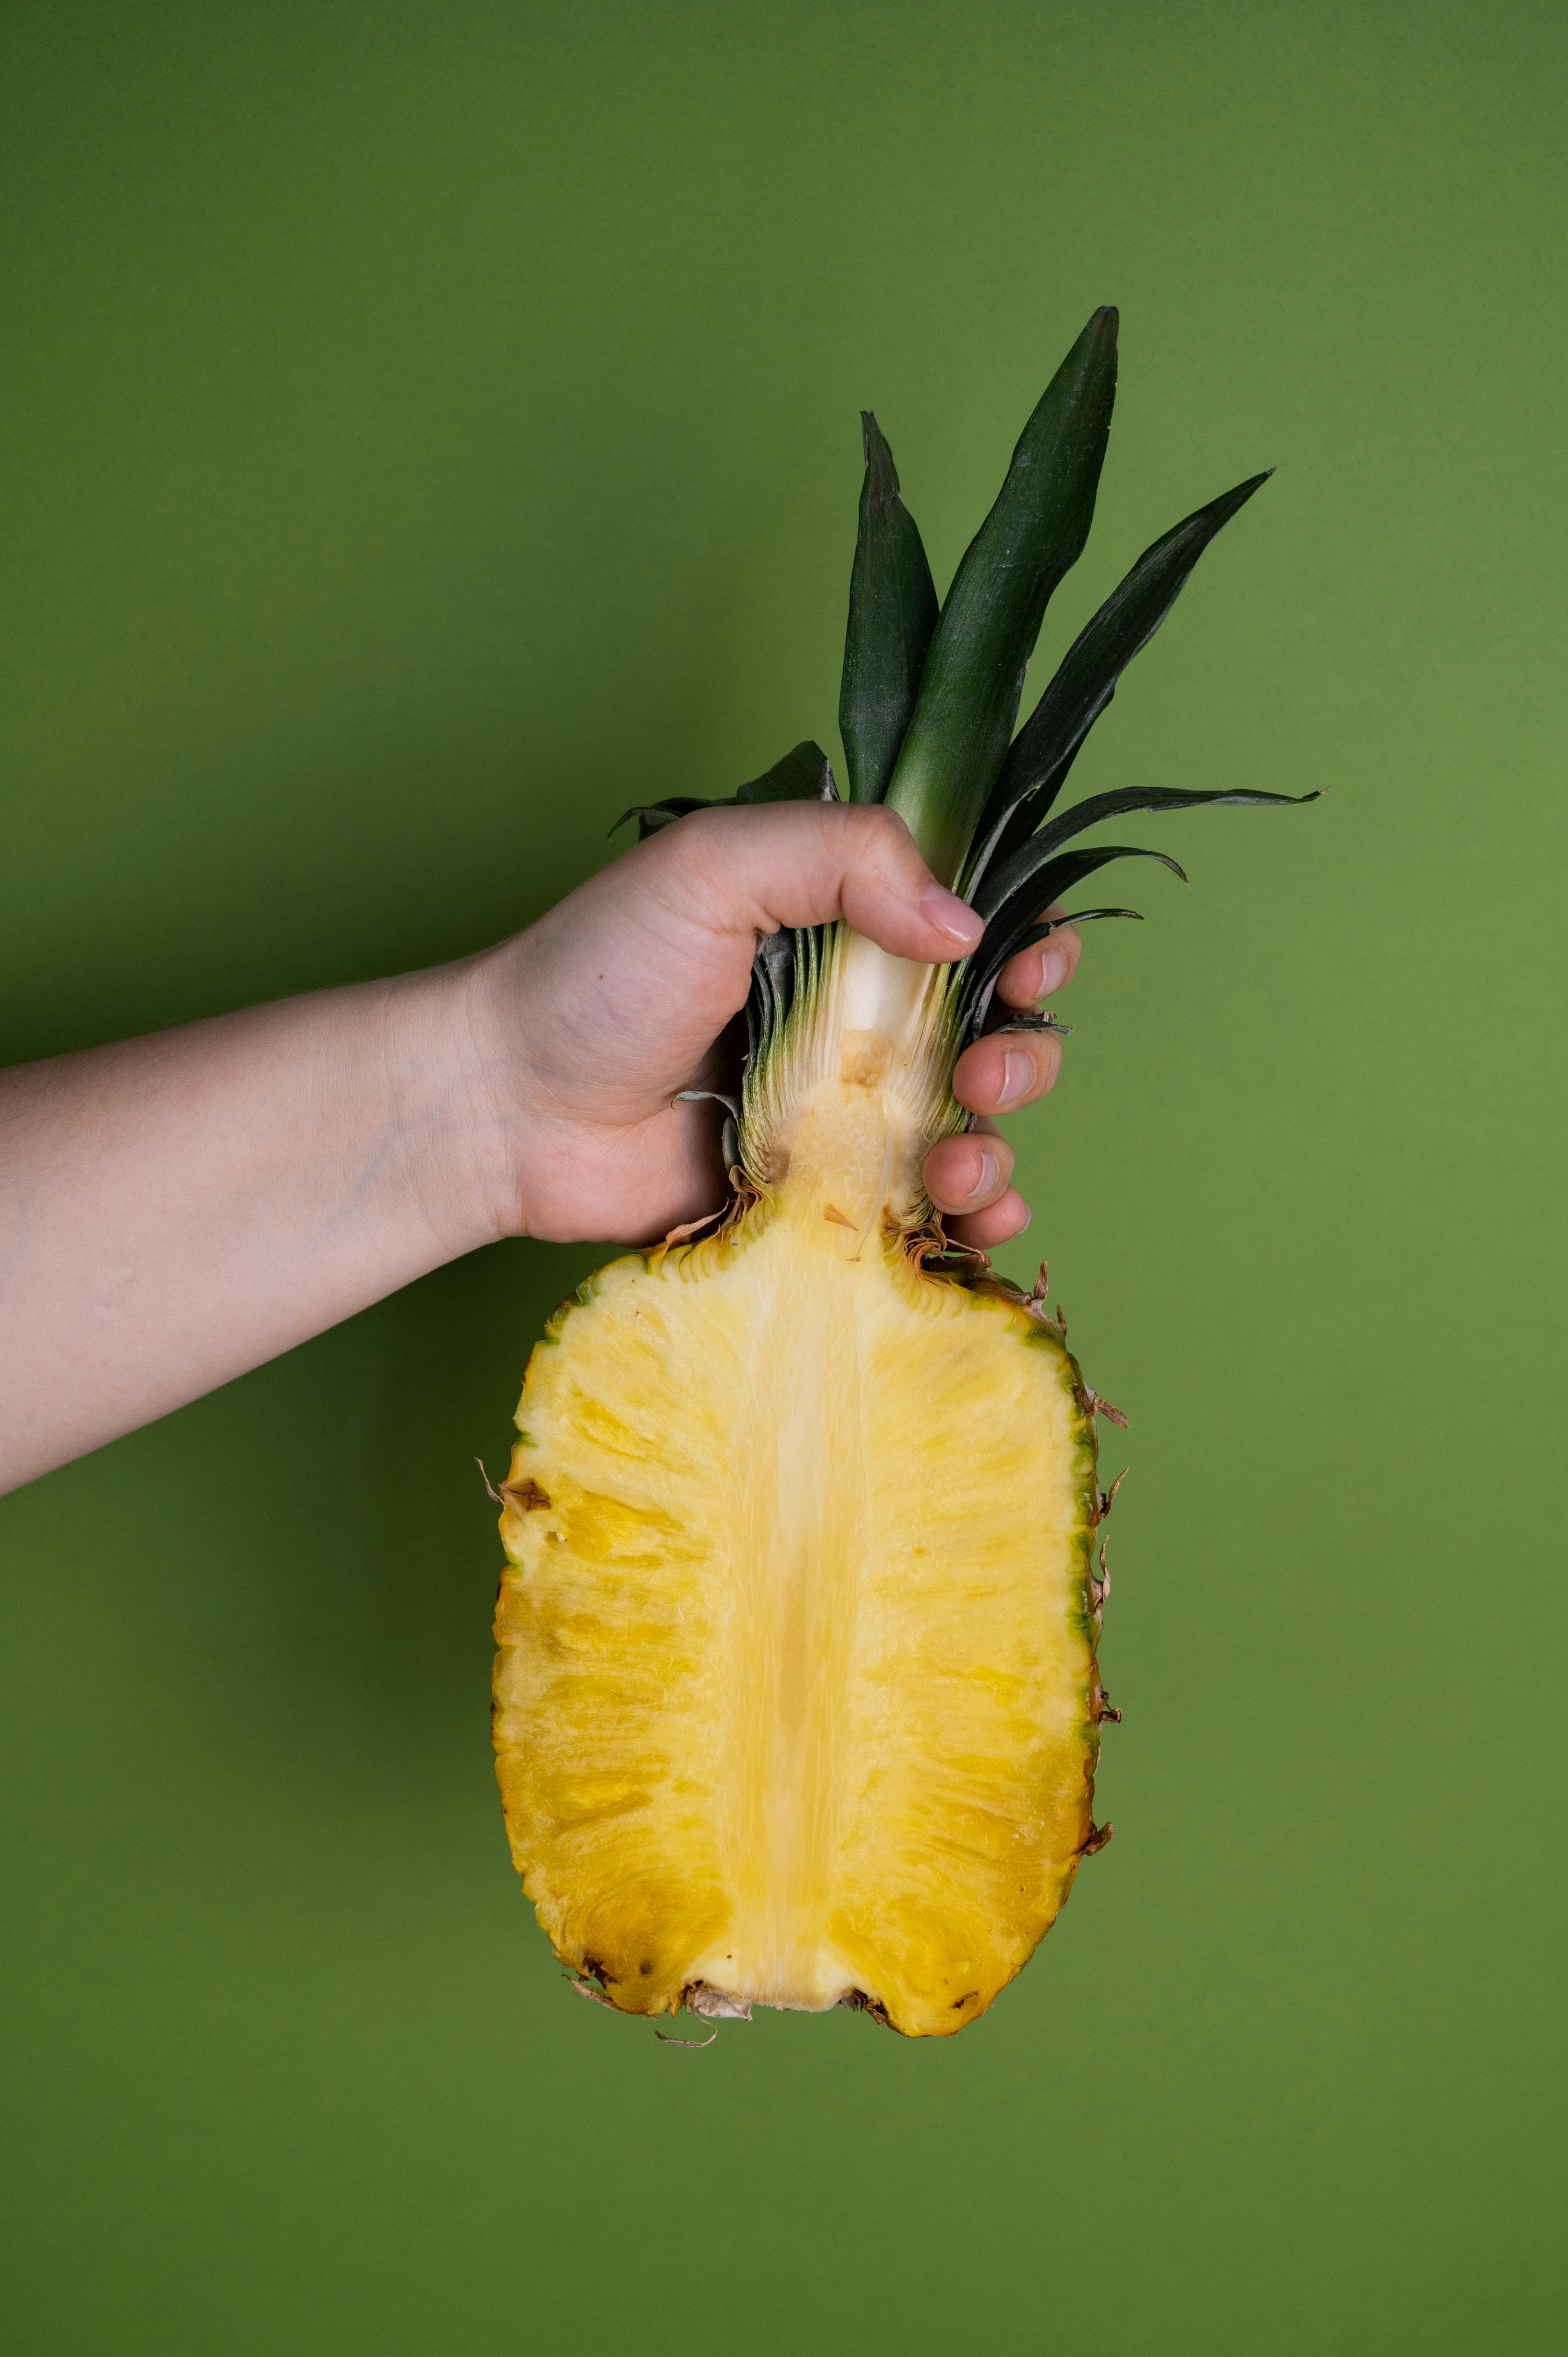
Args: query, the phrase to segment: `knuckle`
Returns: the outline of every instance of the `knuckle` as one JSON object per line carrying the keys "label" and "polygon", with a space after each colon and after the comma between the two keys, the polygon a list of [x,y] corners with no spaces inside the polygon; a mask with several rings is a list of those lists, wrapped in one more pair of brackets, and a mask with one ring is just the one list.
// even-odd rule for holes
{"label": "knuckle", "polygon": [[866,847],[885,856],[912,844],[907,825],[901,817],[882,803],[840,804],[841,821],[862,838]]}

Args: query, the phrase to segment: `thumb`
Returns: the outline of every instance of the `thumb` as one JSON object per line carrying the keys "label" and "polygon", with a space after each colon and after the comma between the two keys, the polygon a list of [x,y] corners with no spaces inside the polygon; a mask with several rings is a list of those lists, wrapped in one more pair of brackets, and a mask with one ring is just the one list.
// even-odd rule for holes
{"label": "thumb", "polygon": [[983,935],[983,922],[966,903],[934,879],[902,818],[881,805],[791,802],[696,813],[662,830],[627,859],[644,863],[645,885],[684,916],[717,932],[743,936],[749,945],[754,935],[843,920],[892,954],[923,963],[949,963],[973,951]]}

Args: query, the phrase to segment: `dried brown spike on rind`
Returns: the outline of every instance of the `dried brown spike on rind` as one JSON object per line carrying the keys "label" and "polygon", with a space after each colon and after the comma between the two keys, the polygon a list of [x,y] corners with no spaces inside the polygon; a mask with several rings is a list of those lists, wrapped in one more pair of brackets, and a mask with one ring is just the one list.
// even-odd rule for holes
{"label": "dried brown spike on rind", "polygon": [[736,1999],[725,1991],[714,1988],[704,1982],[693,1980],[681,1990],[677,2010],[683,2007],[703,2018],[748,2022],[752,2018],[752,2006],[750,2002]]}
{"label": "dried brown spike on rind", "polygon": [[1129,1420],[1125,1414],[1086,1384],[1081,1387],[1080,1395],[1086,1413],[1096,1418],[1103,1417],[1123,1429],[1127,1428]]}
{"label": "dried brown spike on rind", "polygon": [[610,1997],[590,1979],[575,1972],[568,1971],[562,1975],[578,1996],[613,2011],[618,2010]]}
{"label": "dried brown spike on rind", "polygon": [[521,1480],[510,1480],[501,1485],[501,1498],[510,1501],[525,1512],[549,1509],[551,1502],[549,1495],[536,1480],[530,1477]]}
{"label": "dried brown spike on rind", "polygon": [[1101,1622],[1104,1605],[1112,1591],[1112,1580],[1107,1563],[1108,1542],[1101,1540],[1098,1556],[1098,1577],[1092,1568],[1089,1575],[1089,1588],[1093,1609],[1094,1620],[1097,1630]]}
{"label": "dried brown spike on rind", "polygon": [[862,1989],[854,1989],[839,1999],[838,2003],[841,2007],[865,2013],[885,2028],[897,2029],[885,2007]]}

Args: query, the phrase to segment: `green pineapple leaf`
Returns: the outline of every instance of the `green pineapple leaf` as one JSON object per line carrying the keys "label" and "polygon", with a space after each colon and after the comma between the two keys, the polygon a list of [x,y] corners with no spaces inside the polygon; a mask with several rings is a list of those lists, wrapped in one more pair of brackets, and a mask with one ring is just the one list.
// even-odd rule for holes
{"label": "green pineapple leaf", "polygon": [[[1040,919],[1014,941],[1002,961],[989,964],[987,977],[980,985],[962,994],[960,1018],[960,1041],[965,1045],[982,1034],[1005,959],[1040,942],[1067,926],[1079,926],[1093,921],[1115,919],[1144,921],[1141,911],[1111,906],[1067,912],[1054,919]],[[1068,1029],[1072,1027],[1056,1025],[1040,1027]]]}
{"label": "green pineapple leaf", "polygon": [[1053,928],[1039,911],[1108,863],[1132,857],[1156,860],[1186,883],[1187,874],[1172,857],[1151,850],[1115,845],[1089,846],[1061,853],[1019,877],[990,914],[984,934],[961,972],[958,985],[959,1017],[962,1028],[972,1029],[974,1006],[983,992],[987,998],[1003,967],[1013,955]]}
{"label": "green pineapple leaf", "polygon": [[1082,551],[1092,516],[1115,392],[1117,313],[1106,307],[1094,314],[1026,425],[997,500],[962,561],[942,609],[923,670],[916,709],[884,799],[903,815],[933,871],[944,883],[955,880],[1008,748],[1027,664],[1050,594]]}
{"label": "green pineapple leaf", "polygon": [[722,798],[671,797],[654,805],[633,806],[622,813],[609,831],[612,835],[631,818],[639,820],[639,842],[697,810],[800,800],[833,802],[840,799],[829,759],[813,740],[803,740],[763,775],[740,786],[733,796]]}
{"label": "green pineapple leaf", "polygon": [[1004,859],[993,864],[971,897],[978,914],[988,919],[1020,885],[1037,875],[1068,842],[1099,823],[1135,812],[1176,810],[1211,804],[1293,806],[1319,798],[1317,790],[1297,797],[1259,791],[1196,791],[1152,788],[1135,788],[1109,791],[1079,803],[1049,822]]}
{"label": "green pineapple leaf", "polygon": [[1268,471],[1247,479],[1176,525],[1148,548],[1077,638],[1007,754],[981,819],[967,877],[972,888],[991,864],[1007,857],[1048,813],[1090,727],[1112,699],[1120,674],[1158,630],[1205,550],[1221,529],[1270,478]]}
{"label": "green pineapple leaf", "polygon": [[739,787],[732,800],[736,804],[754,804],[795,800],[836,802],[839,798],[836,781],[827,756],[813,740],[802,740],[763,775]]}
{"label": "green pineapple leaf", "polygon": [[722,805],[711,798],[671,797],[657,804],[632,806],[623,813],[607,832],[611,836],[631,819],[638,819],[639,843],[681,817],[698,810]]}
{"label": "green pineapple leaf", "polygon": [[852,577],[839,712],[852,800],[868,802],[881,801],[914,711],[923,666],[938,619],[939,604],[918,528],[900,500],[898,478],[889,447],[871,411],[862,412],[865,467]]}

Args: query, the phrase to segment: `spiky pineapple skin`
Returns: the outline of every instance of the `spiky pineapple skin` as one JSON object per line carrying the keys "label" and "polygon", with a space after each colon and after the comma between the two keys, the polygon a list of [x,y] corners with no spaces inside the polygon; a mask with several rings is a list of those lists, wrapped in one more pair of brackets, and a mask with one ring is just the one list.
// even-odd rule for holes
{"label": "spiky pineapple skin", "polygon": [[[495,1728],[499,1778],[515,1861],[559,1956],[627,2013],[663,2015],[688,2004],[861,2005],[909,2035],[950,2035],[983,2012],[1050,1928],[1090,1839],[1100,1706],[1090,1548],[1099,1512],[1093,1419],[1079,1370],[1057,1328],[1011,1286],[928,1274],[890,1233],[854,1257],[814,1202],[757,1206],[724,1237],[612,1262],[559,1311],[529,1362],[501,1527],[509,1559],[498,1602]],[[788,1387],[814,1382],[838,1429],[817,1431]]]}

